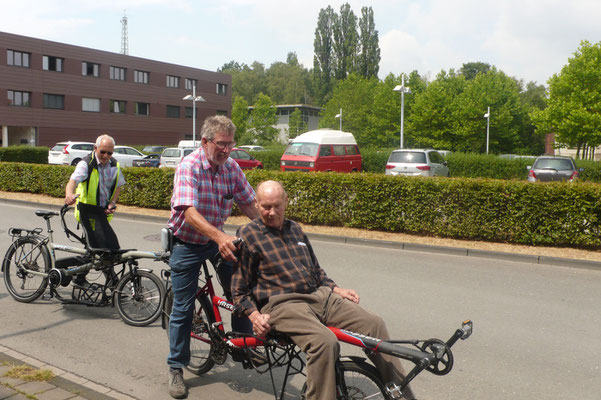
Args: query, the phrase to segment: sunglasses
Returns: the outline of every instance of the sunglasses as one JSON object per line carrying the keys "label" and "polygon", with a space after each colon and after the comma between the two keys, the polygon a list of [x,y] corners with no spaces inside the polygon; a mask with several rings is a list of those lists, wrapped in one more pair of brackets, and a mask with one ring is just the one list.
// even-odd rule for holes
{"label": "sunglasses", "polygon": [[100,154],[104,155],[106,154],[110,156],[114,153],[112,151],[100,150],[99,149]]}

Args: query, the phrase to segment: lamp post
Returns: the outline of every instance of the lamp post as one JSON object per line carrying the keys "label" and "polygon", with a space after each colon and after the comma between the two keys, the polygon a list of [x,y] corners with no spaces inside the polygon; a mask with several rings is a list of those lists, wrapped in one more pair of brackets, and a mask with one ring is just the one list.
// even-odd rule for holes
{"label": "lamp post", "polygon": [[403,149],[403,145],[404,125],[404,97],[405,93],[410,94],[411,94],[411,91],[409,87],[405,87],[404,82],[404,75],[402,75],[402,83],[401,85],[397,85],[393,90],[401,93],[401,115],[400,138],[400,148]]}
{"label": "lamp post", "polygon": [[487,119],[486,141],[486,154],[490,153],[489,152],[489,130],[490,112],[490,107],[488,107],[487,109],[487,113],[482,116]]}
{"label": "lamp post", "polygon": [[194,81],[193,86],[193,90],[192,94],[189,94],[184,97],[183,96],[183,100],[191,100],[193,103],[193,137],[193,146],[196,147],[196,139],[195,135],[196,131],[196,102],[205,102],[204,98],[200,96],[196,96],[196,85]]}
{"label": "lamp post", "polygon": [[335,118],[339,118],[339,130],[342,131],[342,108],[340,108],[340,110],[339,114],[336,115]]}

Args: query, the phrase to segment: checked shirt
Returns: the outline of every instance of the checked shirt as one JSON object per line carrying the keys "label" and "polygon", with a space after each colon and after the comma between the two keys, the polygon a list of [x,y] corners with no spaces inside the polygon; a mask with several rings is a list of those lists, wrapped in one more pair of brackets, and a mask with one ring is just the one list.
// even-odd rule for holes
{"label": "checked shirt", "polygon": [[204,151],[201,147],[183,159],[176,171],[174,178],[174,187],[171,202],[171,214],[168,225],[178,239],[188,243],[197,244],[208,244],[209,238],[202,235],[185,221],[184,212],[187,207],[194,207],[212,225],[221,230],[225,222],[231,213],[233,202],[244,205],[249,204],[255,199],[255,193],[239,166],[232,158],[228,158],[225,164],[219,167],[214,173]]}
{"label": "checked shirt", "polygon": [[259,218],[238,229],[237,236],[243,239],[232,279],[232,292],[236,306],[240,307],[246,315],[261,308],[273,295],[289,293],[311,293],[323,286],[334,288],[335,284],[320,266],[308,239],[298,224],[291,220],[285,219],[281,230],[276,229],[265,226]]}

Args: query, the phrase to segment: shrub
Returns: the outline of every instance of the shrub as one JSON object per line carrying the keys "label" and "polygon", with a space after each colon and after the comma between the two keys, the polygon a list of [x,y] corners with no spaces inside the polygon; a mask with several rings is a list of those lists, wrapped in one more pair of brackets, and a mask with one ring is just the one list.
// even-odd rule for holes
{"label": "shrub", "polygon": [[0,147],[0,161],[44,164],[48,164],[48,155],[49,151],[48,147],[35,147],[23,145],[21,146]]}

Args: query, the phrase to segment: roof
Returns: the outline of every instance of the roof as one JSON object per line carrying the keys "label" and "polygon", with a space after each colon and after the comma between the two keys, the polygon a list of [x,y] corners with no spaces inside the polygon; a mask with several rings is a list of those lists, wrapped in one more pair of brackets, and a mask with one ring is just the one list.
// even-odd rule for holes
{"label": "roof", "polygon": [[309,131],[300,135],[293,139],[292,143],[305,142],[323,144],[321,143],[332,144],[356,144],[355,138],[351,133],[338,130],[326,129],[321,129],[317,130]]}

